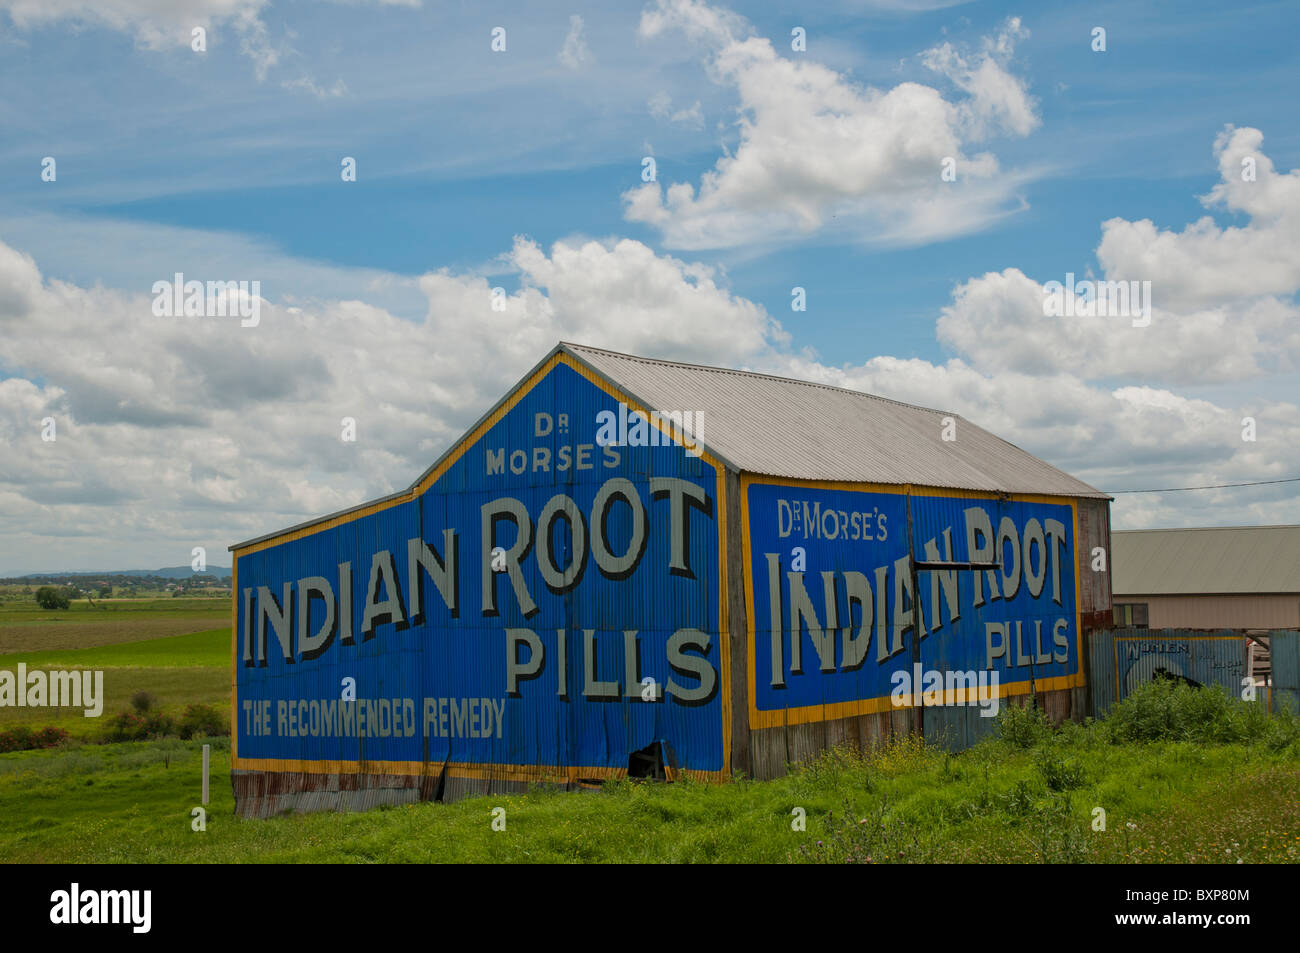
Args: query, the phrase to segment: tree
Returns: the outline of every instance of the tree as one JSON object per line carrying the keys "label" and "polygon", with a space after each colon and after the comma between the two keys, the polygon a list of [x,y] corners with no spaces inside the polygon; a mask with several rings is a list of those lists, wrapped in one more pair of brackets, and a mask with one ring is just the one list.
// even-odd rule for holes
{"label": "tree", "polygon": [[36,595],[36,601],[41,608],[49,610],[68,609],[70,605],[70,601],[68,597],[53,587],[43,586],[38,589]]}

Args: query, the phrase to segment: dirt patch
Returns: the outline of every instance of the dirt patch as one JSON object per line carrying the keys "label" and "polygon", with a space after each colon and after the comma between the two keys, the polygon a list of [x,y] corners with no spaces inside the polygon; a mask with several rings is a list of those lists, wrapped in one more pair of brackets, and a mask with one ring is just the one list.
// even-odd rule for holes
{"label": "dirt patch", "polygon": [[218,628],[230,624],[229,612],[183,618],[107,618],[100,621],[66,621],[18,624],[0,624],[0,655],[18,652],[88,648],[181,635]]}

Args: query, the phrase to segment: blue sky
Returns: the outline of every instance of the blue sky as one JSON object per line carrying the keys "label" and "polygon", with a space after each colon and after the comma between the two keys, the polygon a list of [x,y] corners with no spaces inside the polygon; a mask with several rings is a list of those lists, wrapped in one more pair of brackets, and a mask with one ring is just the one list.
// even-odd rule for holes
{"label": "blue sky", "polygon": [[[159,13],[144,0],[0,0],[0,240],[15,256],[13,287],[42,300],[14,315],[0,370],[9,417],[0,430],[12,462],[0,471],[2,569],[185,562],[168,554],[192,538],[214,547],[408,483],[428,459],[545,351],[531,345],[551,332],[622,350],[654,349],[616,320],[554,313],[638,293],[611,254],[609,283],[595,289],[561,266],[555,249],[634,242],[682,274],[712,268],[709,293],[652,292],[638,314],[676,293],[710,298],[662,354],[812,377],[958,411],[1105,490],[1296,476],[1295,290],[1291,274],[1234,295],[1178,291],[1188,255],[1205,254],[1206,267],[1241,273],[1233,229],[1273,228],[1258,240],[1285,256],[1298,219],[1290,171],[1300,166],[1295,5],[1152,4],[826,3],[797,10],[770,4],[412,4],[182,0]],[[229,366],[158,370],[183,351],[131,319],[155,281],[173,273],[259,280],[265,301],[302,321],[351,321],[365,349],[367,321],[419,325],[449,361],[487,353],[499,367],[459,396],[359,391],[344,404],[402,408],[401,423],[347,464],[331,449],[300,446],[313,489],[285,493],[284,426],[306,411],[335,414],[304,382],[262,404],[265,444],[240,438],[231,422],[249,418],[210,387],[246,361],[239,343],[222,353]],[[980,284],[963,300],[956,289],[1012,268],[1038,284],[1073,273],[1155,280],[1155,302],[1176,301],[1163,324],[1185,330],[1123,347],[1167,356],[1081,370],[1032,342],[1012,361],[980,352],[973,340],[1020,333],[1006,312],[1017,291]],[[1292,486],[1116,503],[1117,526],[1300,522]],[[1254,147],[1228,130],[1257,130],[1274,173],[1265,206],[1201,201],[1224,177],[1217,156]],[[513,343],[494,352],[480,321],[439,312],[476,281],[506,288],[523,313]],[[18,459],[47,411],[82,429],[84,448],[51,471]],[[76,529],[103,507],[134,526],[124,511],[161,502],[170,517],[163,542],[143,526],[122,544]],[[645,155],[657,160],[657,188],[688,182],[699,205],[632,211]],[[80,476],[109,450],[176,470],[178,447],[191,447],[173,482],[150,483],[108,470]],[[836,138],[838,121],[925,160],[872,159]],[[1175,415],[1152,431],[1114,422],[1151,414],[1103,405],[1119,390]],[[44,356],[41,334],[76,338],[100,377]],[[1264,419],[1259,446],[1204,448],[1252,409]],[[931,132],[959,149],[959,190],[940,193]],[[1071,386],[1087,389],[1096,411],[1026,413]],[[152,399],[172,407],[200,404],[180,431],[135,410]],[[1206,341],[1215,322],[1244,340],[1241,353],[1218,360]],[[741,160],[715,198],[704,202],[703,181],[729,155]],[[739,322],[733,347],[689,329],[702,321]],[[1187,236],[1188,225],[1208,215],[1219,232],[1208,247]],[[1135,224],[1147,218],[1162,238],[1145,257]],[[820,135],[844,173],[815,168]],[[1104,261],[1098,255],[1108,220],[1124,223]],[[535,244],[543,260],[522,266],[517,235]],[[808,311],[791,312],[791,287],[807,289]],[[795,100],[780,94],[782,76],[807,85]],[[340,180],[342,157],[356,158],[357,182]],[[42,157],[57,158],[57,181],[41,181]],[[206,29],[207,51],[190,49],[193,26]],[[791,28],[806,30],[807,51],[791,50]],[[506,51],[489,48],[495,26],[506,28]],[[1095,26],[1106,28],[1106,52],[1091,49]],[[897,100],[876,113],[873,96]],[[936,203],[923,221],[916,201]]]}

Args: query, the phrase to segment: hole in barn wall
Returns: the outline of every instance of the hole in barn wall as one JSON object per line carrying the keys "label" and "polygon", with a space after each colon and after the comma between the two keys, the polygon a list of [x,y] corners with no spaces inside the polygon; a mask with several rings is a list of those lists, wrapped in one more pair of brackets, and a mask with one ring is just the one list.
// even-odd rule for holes
{"label": "hole in barn wall", "polygon": [[666,748],[661,741],[656,741],[629,754],[627,777],[636,779],[667,780],[666,766],[675,769],[676,763],[670,748]]}
{"label": "hole in barn wall", "polygon": [[1163,667],[1156,667],[1153,672],[1152,677],[1152,681],[1163,680],[1185,685],[1192,688],[1199,688],[1203,687],[1200,683],[1192,679],[1181,674],[1170,671]]}

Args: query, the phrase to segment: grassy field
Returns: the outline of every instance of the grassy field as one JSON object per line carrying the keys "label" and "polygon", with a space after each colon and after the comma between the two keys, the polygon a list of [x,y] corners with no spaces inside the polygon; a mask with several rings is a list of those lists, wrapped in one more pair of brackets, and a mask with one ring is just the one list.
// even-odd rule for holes
{"label": "grassy field", "polygon": [[0,729],[19,724],[41,727],[49,725],[65,728],[74,738],[89,738],[100,733],[104,719],[130,707],[130,697],[140,690],[153,694],[163,709],[175,713],[191,702],[212,705],[229,717],[230,701],[230,631],[229,627],[164,638],[70,650],[51,650],[0,655],[0,669],[15,671],[18,663],[25,663],[29,669],[103,669],[105,702],[101,717],[86,717],[81,709],[0,707]]}
{"label": "grassy field", "polygon": [[[212,795],[205,832],[191,831],[191,811],[200,801],[200,742],[174,739],[108,744],[86,743],[104,721],[65,710],[0,708],[0,726],[60,724],[75,736],[66,747],[0,754],[0,858],[13,861],[174,862],[1111,862],[1300,863],[1300,726],[1286,719],[1270,721],[1254,707],[1198,694],[1162,697],[1103,724],[1050,730],[1031,719],[1003,723],[1004,736],[955,755],[906,740],[873,753],[838,751],[780,780],[719,785],[616,782],[595,793],[543,791],[442,804],[428,803],[354,814],[290,815],[256,822],[234,819],[226,737],[213,739]],[[158,600],[94,614],[76,610],[33,621],[9,605],[0,614],[0,634],[16,616],[20,625],[45,626],[55,641],[0,657],[0,667],[85,668],[105,670],[105,718],[125,708],[136,690],[151,691],[166,710],[201,701],[229,713],[229,616],[198,603]],[[160,621],[195,627],[186,634],[104,641],[92,629]],[[492,830],[492,810],[505,808],[506,830]],[[61,649],[72,625],[85,645]],[[1105,811],[1105,830],[1094,829],[1097,807]]]}
{"label": "grassy field", "polygon": [[[173,741],[95,746],[0,756],[0,857],[33,862],[1009,862],[1300,863],[1300,758],[1245,745],[1206,746],[1182,742],[1112,746],[1082,737],[1027,750],[993,740],[956,756],[906,743],[864,757],[841,751],[781,780],[717,785],[618,782],[591,793],[547,792],[415,805],[351,814],[293,815],[258,821],[235,820],[228,776],[228,743],[214,740],[213,787],[206,832],[191,831],[191,809],[199,804],[201,743]],[[1071,759],[1083,773],[1076,787],[1055,792],[1042,769],[1044,755]],[[1106,831],[1092,830],[1093,808],[1106,810]],[[506,829],[492,830],[492,810],[505,808]],[[806,830],[794,830],[795,808],[806,812]]]}
{"label": "grassy field", "polygon": [[43,610],[30,601],[0,604],[0,654],[47,650],[76,649],[175,636],[230,625],[230,599],[167,599],[150,600],[96,600],[93,606],[85,600],[75,600],[68,610]]}

